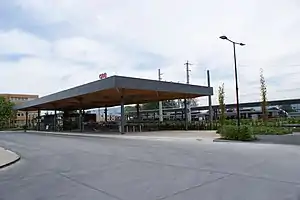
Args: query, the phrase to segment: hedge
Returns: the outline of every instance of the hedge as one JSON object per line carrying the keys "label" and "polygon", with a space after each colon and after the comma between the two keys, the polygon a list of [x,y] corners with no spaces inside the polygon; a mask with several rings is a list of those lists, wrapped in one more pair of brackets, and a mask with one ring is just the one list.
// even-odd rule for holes
{"label": "hedge", "polygon": [[252,127],[253,129],[253,133],[256,135],[279,135],[290,134],[292,133],[292,129],[291,128],[281,127],[271,127],[263,126],[259,126],[257,127]]}
{"label": "hedge", "polygon": [[237,126],[233,125],[224,125],[224,126],[219,128],[217,132],[221,135],[222,139],[233,140],[247,141],[251,141],[256,139],[255,135],[253,133],[252,127],[246,126],[243,125],[238,128]]}

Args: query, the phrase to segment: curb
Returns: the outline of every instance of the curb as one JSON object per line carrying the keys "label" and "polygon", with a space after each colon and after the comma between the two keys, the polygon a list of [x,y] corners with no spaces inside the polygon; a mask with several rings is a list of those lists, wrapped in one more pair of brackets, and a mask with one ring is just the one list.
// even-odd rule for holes
{"label": "curb", "polygon": [[112,139],[122,139],[141,140],[162,140],[160,141],[167,140],[184,140],[189,141],[187,140],[193,141],[191,140],[198,141],[196,140],[200,141],[203,139],[201,138],[193,138],[195,137],[190,138],[186,138],[160,137],[155,137],[139,136],[135,136],[117,135],[101,135],[89,134],[71,133],[50,132],[36,131],[31,131],[27,133],[30,133],[44,135],[62,136],[65,137],[84,137],[89,138],[87,137],[93,138]]}
{"label": "curb", "polygon": [[11,165],[19,161],[21,158],[19,155],[12,151],[5,149],[4,150],[12,153],[16,155],[17,157],[13,160],[10,161],[4,164],[0,165],[0,169],[2,169]]}
{"label": "curb", "polygon": [[101,138],[106,139],[115,138],[113,137],[112,137],[104,135],[94,135],[90,134],[92,135],[85,134],[87,135],[75,133],[68,133],[52,132],[35,131],[29,131],[26,133],[31,133],[39,135],[45,135],[56,136],[73,137],[78,137],[95,138]]}
{"label": "curb", "polygon": [[243,141],[233,140],[229,140],[218,138],[216,139],[214,139],[213,142],[217,142],[232,143],[256,143],[260,140],[247,141]]}

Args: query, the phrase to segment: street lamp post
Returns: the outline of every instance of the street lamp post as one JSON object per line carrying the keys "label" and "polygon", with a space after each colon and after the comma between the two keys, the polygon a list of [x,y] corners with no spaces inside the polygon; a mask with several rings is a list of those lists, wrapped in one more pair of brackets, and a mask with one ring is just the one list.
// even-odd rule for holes
{"label": "street lamp post", "polygon": [[237,44],[243,46],[246,44],[242,43],[238,43],[233,41],[229,39],[225,36],[220,36],[220,39],[226,40],[232,43],[233,45],[234,61],[235,78],[236,92],[236,101],[237,117],[238,122],[237,124],[239,128],[240,126],[240,116],[239,99],[238,82],[237,68],[236,59],[236,54],[235,45]]}

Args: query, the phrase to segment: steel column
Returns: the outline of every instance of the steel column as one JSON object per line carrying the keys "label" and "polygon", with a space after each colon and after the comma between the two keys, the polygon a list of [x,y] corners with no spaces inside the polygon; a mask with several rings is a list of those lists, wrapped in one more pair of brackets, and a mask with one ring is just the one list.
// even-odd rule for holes
{"label": "steel column", "polygon": [[120,124],[121,128],[120,130],[121,134],[125,134],[125,119],[124,104],[124,100],[122,95],[121,98],[121,118],[120,122],[121,122]]}

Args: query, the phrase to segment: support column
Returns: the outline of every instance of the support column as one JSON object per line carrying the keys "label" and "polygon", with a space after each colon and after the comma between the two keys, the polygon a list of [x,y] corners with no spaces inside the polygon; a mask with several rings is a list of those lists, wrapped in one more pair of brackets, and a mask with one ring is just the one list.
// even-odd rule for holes
{"label": "support column", "polygon": [[191,122],[192,117],[191,116],[191,99],[186,99],[187,109],[187,118],[188,122]]}
{"label": "support column", "polygon": [[25,116],[25,127],[24,131],[26,132],[28,127],[28,111],[26,111]]}
{"label": "support column", "polygon": [[105,106],[104,114],[105,120],[106,123],[107,121],[107,107]]}
{"label": "support column", "polygon": [[82,122],[82,109],[80,109],[79,112],[79,127],[81,133],[83,131]]}
{"label": "support column", "polygon": [[140,122],[140,108],[139,104],[136,104],[136,108],[137,118],[138,122]]}
{"label": "support column", "polygon": [[82,102],[82,98],[76,98],[74,99],[78,99],[77,100],[79,104],[80,109],[79,110],[79,121],[78,119],[79,122],[78,123],[80,131],[81,132],[83,132],[83,118],[82,114],[83,116],[83,111],[82,106],[83,108]]}
{"label": "support column", "polygon": [[81,132],[83,132],[85,127],[84,126],[85,113],[85,109],[82,110],[81,124],[81,128],[82,126]]}
{"label": "support column", "polygon": [[188,110],[187,103],[187,99],[184,99],[184,103],[185,117],[185,130],[188,130]]}
{"label": "support column", "polygon": [[121,98],[121,118],[120,123],[121,121],[120,125],[121,129],[120,130],[121,134],[125,134],[125,119],[124,104],[124,100],[122,95]]}
{"label": "support column", "polygon": [[53,131],[56,132],[57,128],[56,130],[57,122],[57,112],[55,108],[54,112],[53,125]]}
{"label": "support column", "polygon": [[140,109],[140,105],[138,104],[136,104],[136,110],[137,116],[138,130],[137,131],[141,132],[141,122]]}
{"label": "support column", "polygon": [[162,104],[162,101],[159,101],[159,122],[163,122],[163,111],[162,106],[163,108]]}
{"label": "support column", "polygon": [[40,114],[40,109],[38,109],[37,123],[37,131],[40,131],[40,123],[41,119]]}
{"label": "support column", "polygon": [[[208,96],[209,110],[209,122],[210,130],[212,130],[213,117],[212,102],[211,95]],[[208,69],[207,71],[207,77],[208,87],[210,87],[210,73]]]}
{"label": "support column", "polygon": [[[159,123],[162,122],[163,122],[163,108],[162,101],[159,101],[159,114],[158,112],[159,116]],[[158,80],[161,81],[161,77],[162,73],[161,74],[160,69],[158,69]],[[159,92],[157,92],[158,97],[159,96]]]}

